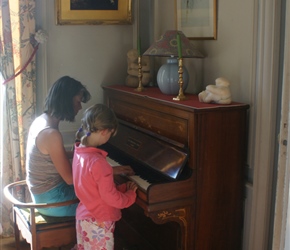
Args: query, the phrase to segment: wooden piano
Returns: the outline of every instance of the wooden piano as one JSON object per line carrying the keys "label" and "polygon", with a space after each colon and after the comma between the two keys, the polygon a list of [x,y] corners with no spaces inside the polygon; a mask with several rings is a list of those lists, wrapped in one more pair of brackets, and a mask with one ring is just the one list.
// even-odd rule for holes
{"label": "wooden piano", "polygon": [[[243,193],[246,157],[248,105],[234,102],[229,105],[207,104],[199,102],[196,95],[186,94],[187,100],[183,101],[172,101],[173,96],[162,94],[158,88],[153,87],[147,88],[142,92],[137,92],[132,88],[120,85],[104,86],[104,103],[113,109],[119,120],[120,124],[117,135],[109,140],[105,147],[109,154],[109,158],[121,164],[130,164],[136,173],[137,178],[144,179],[145,187],[136,180],[140,187],[137,191],[137,199],[134,205],[122,211],[123,217],[116,225],[116,240],[121,240],[123,245],[122,249],[169,250],[238,250],[242,248],[243,207],[244,199]],[[115,182],[121,183],[127,180],[127,176],[116,176]]]}

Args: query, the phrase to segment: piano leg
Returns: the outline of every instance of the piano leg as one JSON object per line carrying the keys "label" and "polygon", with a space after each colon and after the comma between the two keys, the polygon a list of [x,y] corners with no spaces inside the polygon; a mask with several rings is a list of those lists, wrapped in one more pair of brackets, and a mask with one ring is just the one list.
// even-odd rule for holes
{"label": "piano leg", "polygon": [[177,222],[180,226],[181,229],[180,250],[190,250],[194,249],[194,236],[193,231],[194,233],[193,224],[193,215],[194,211],[192,206],[186,206],[188,207],[184,207],[168,209],[160,210],[162,211],[149,212],[147,216],[148,216],[157,224],[161,224],[166,223],[172,221]]}

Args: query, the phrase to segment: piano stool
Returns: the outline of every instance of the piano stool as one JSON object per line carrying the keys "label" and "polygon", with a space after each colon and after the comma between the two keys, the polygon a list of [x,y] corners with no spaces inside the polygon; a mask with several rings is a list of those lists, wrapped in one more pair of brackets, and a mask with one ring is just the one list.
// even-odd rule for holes
{"label": "piano stool", "polygon": [[[64,206],[80,202],[78,199],[63,202],[46,204],[36,204],[31,202],[30,193],[27,187],[25,180],[9,184],[4,187],[4,195],[13,205],[13,211],[14,229],[16,249],[20,250],[20,232],[25,240],[30,244],[32,250],[39,250],[43,248],[67,246],[67,245],[76,243],[75,217],[57,217],[45,216],[38,213],[37,208]],[[23,201],[27,199],[27,202]]]}

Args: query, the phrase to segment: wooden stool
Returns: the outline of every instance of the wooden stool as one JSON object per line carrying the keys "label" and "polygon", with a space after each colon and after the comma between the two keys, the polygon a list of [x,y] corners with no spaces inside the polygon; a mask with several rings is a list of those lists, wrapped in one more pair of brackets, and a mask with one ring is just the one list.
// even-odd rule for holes
{"label": "wooden stool", "polygon": [[[4,195],[13,205],[13,213],[14,229],[16,248],[18,250],[20,249],[20,231],[24,239],[31,245],[31,250],[39,250],[45,247],[47,248],[52,247],[60,247],[72,243],[76,243],[75,217],[54,217],[41,215],[37,210],[37,208],[44,208],[65,206],[79,202],[78,199],[57,203],[48,203],[36,204],[32,202],[24,202],[21,200],[31,200],[30,194],[25,180],[21,181],[15,182],[4,187]],[[19,198],[17,194],[22,194]]]}

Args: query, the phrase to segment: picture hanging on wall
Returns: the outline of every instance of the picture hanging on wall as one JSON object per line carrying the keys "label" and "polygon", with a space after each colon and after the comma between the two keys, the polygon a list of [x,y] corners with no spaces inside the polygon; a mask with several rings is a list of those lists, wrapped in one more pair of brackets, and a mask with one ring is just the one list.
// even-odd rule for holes
{"label": "picture hanging on wall", "polygon": [[197,39],[201,40],[201,39],[205,40],[210,39],[217,39],[217,23],[216,25],[217,19],[217,10],[216,6],[217,0],[175,0],[176,8],[176,28],[181,31],[190,39]]}
{"label": "picture hanging on wall", "polygon": [[100,1],[92,0],[55,0],[56,22],[57,25],[87,25],[110,24],[132,24],[132,5],[131,0],[104,0]]}

